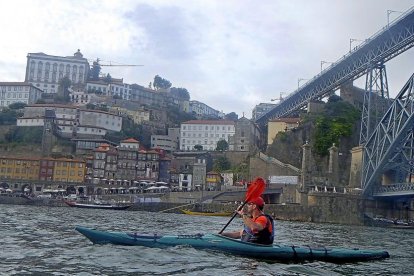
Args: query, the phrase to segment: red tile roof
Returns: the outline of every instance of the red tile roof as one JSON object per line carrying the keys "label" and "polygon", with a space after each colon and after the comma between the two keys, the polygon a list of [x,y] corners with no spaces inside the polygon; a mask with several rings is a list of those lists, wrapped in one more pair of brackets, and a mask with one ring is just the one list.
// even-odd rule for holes
{"label": "red tile roof", "polygon": [[120,142],[127,143],[139,143],[139,141],[138,141],[133,138],[130,138],[126,139]]}

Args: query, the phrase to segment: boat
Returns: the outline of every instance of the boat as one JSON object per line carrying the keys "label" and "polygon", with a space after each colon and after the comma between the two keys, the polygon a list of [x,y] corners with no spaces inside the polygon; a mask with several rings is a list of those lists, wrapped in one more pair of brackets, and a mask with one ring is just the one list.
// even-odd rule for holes
{"label": "boat", "polygon": [[405,221],[401,219],[392,219],[381,217],[374,217],[367,214],[364,214],[364,224],[369,226],[382,227],[392,228],[399,229],[414,229],[414,222],[409,220]]}
{"label": "boat", "polygon": [[64,201],[68,206],[73,207],[82,208],[97,209],[101,209],[120,210],[125,210],[127,209],[132,205],[109,204],[111,203],[83,203],[72,201]]}
{"label": "boat", "polygon": [[181,213],[182,212],[185,214],[190,215],[207,216],[230,216],[234,213],[230,212],[198,212],[192,211],[185,209],[181,209]]}
{"label": "boat", "polygon": [[389,254],[387,251],[375,250],[351,249],[302,246],[279,245],[275,244],[271,245],[261,245],[244,242],[217,234],[205,234],[183,235],[169,236],[171,235],[141,235],[136,233],[114,232],[102,231],[86,228],[78,225],[75,230],[82,234],[95,244],[109,244],[133,246],[140,246],[162,248],[174,246],[192,246],[193,248],[220,251],[226,253],[268,261],[296,262],[305,261],[326,261],[340,263],[376,260],[389,258]]}

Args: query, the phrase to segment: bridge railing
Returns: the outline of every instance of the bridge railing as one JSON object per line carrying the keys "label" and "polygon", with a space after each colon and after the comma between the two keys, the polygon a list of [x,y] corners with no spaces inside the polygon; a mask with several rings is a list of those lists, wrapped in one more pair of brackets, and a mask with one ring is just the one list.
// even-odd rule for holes
{"label": "bridge railing", "polygon": [[412,183],[396,183],[394,184],[381,186],[374,190],[373,193],[374,196],[379,194],[386,193],[394,193],[410,191],[414,191],[414,184]]}

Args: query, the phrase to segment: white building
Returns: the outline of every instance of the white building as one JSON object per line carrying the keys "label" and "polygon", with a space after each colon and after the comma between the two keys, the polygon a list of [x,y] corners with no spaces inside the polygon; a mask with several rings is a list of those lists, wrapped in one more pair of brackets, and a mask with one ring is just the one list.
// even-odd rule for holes
{"label": "white building", "polygon": [[174,151],[178,149],[179,149],[180,132],[180,128],[169,128],[168,131],[168,135],[151,135],[151,148],[159,148],[168,151]]}
{"label": "white building", "polygon": [[111,113],[98,110],[94,110],[82,109],[74,106],[53,104],[39,104],[35,105],[30,105],[25,107],[24,116],[17,119],[17,126],[44,126],[44,115],[46,110],[54,110],[56,117],[55,122],[63,136],[76,138],[87,137],[101,137],[105,135],[108,130],[119,132],[122,127],[122,117]]}
{"label": "white building", "polygon": [[197,101],[194,100],[189,102],[189,109],[190,113],[194,113],[198,116],[206,116],[218,118],[223,118],[224,116],[224,114],[222,112],[218,111],[203,103],[198,101]]}
{"label": "white building", "polygon": [[217,141],[224,140],[229,143],[229,137],[235,134],[235,122],[227,120],[191,120],[193,121],[188,121],[181,124],[180,135],[180,149],[184,151],[185,150],[194,150],[194,145],[199,145],[203,146],[203,150],[215,150],[217,145]]}
{"label": "white building", "polygon": [[69,96],[72,103],[76,106],[82,106],[86,105],[91,102],[91,96],[94,94],[87,93],[84,91],[78,91],[70,90]]}
{"label": "white building", "polygon": [[102,77],[98,80],[89,80],[86,84],[86,90],[90,92],[99,92],[106,96],[114,96],[116,95],[125,100],[130,100],[131,98],[131,90],[132,90],[129,84],[123,83],[123,79],[120,79],[112,78],[108,82],[105,77]]}
{"label": "white building", "polygon": [[277,106],[277,104],[267,103],[261,103],[257,105],[256,105],[253,110],[252,113],[252,118],[254,121],[261,117],[262,116],[267,113],[275,107]]}
{"label": "white building", "polygon": [[66,76],[72,81],[72,84],[84,85],[87,79],[89,70],[89,64],[86,58],[83,57],[79,50],[72,56],[65,57],[48,55],[44,53],[29,53],[27,56],[27,61],[25,81],[30,83],[47,93],[57,93],[59,84],[59,80]]}
{"label": "white building", "polygon": [[18,102],[28,104],[33,104],[41,98],[43,91],[34,86],[29,83],[25,82],[0,82],[0,107],[6,107],[14,103]]}

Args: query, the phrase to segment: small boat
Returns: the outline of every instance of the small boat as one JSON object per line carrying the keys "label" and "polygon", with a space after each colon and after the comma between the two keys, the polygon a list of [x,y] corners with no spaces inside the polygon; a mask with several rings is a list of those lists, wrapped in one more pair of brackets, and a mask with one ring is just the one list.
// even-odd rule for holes
{"label": "small boat", "polygon": [[169,235],[162,236],[157,234],[151,235],[142,235],[135,233],[114,232],[100,231],[78,226],[75,229],[90,240],[94,244],[109,244],[133,246],[139,246],[163,248],[167,247],[184,245],[199,249],[205,249],[219,251],[236,255],[269,261],[299,262],[302,261],[326,261],[340,263],[376,260],[389,258],[389,254],[387,251],[354,249],[334,248],[302,246],[280,245],[275,244],[271,245],[261,245],[244,242],[217,234],[206,234],[184,235],[171,236]]}
{"label": "small boat", "polygon": [[208,216],[230,216],[234,213],[230,212],[196,212],[184,209],[181,209],[181,212],[185,213],[183,214],[191,215]]}
{"label": "small boat", "polygon": [[128,209],[131,205],[118,205],[106,203],[81,203],[73,201],[65,201],[66,204],[71,207],[83,208],[96,209],[101,209],[120,210],[124,210]]}

